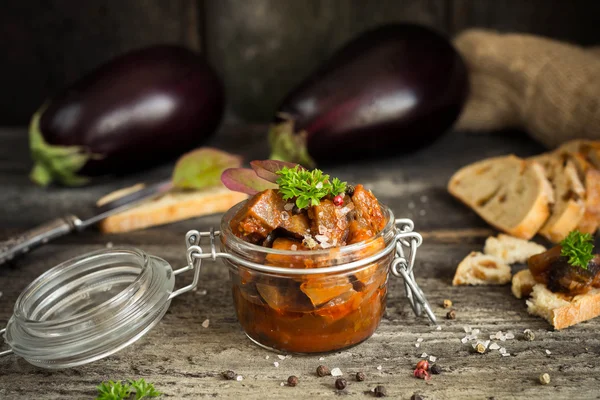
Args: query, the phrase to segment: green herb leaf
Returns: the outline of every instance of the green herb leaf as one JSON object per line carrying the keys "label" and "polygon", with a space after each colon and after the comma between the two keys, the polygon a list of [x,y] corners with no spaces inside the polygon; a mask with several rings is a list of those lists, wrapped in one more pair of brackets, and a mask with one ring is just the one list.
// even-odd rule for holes
{"label": "green herb leaf", "polygon": [[136,395],[135,399],[138,400],[144,398],[157,397],[161,395],[161,393],[155,389],[153,384],[148,383],[142,378],[136,381],[129,380],[130,384],[136,391]]}
{"label": "green herb leaf", "polygon": [[213,148],[204,147],[192,151],[181,156],[175,166],[173,173],[172,180],[175,187],[183,189],[200,189],[208,187],[217,186],[221,184],[221,175],[226,169],[240,167],[242,163],[242,158],[238,156]]}
{"label": "green herb leaf", "polygon": [[592,252],[594,247],[593,242],[593,238],[591,234],[583,234],[578,231],[573,231],[568,234],[568,236],[559,243],[562,246],[561,255],[569,258],[568,263],[573,266],[578,266],[587,270],[588,264],[593,258],[594,256]]}
{"label": "green herb leaf", "polygon": [[98,395],[96,400],[121,400],[128,399],[131,394],[131,388],[129,384],[124,384],[120,381],[113,382],[112,380],[107,382],[103,382],[97,387],[98,391]]}
{"label": "green herb leaf", "polygon": [[335,196],[345,192],[346,188],[346,182],[342,182],[337,178],[330,180],[330,176],[325,174],[320,170],[316,169],[309,171],[297,166],[293,168],[284,167],[275,173],[279,176],[277,183],[284,200],[295,199],[296,205],[300,209],[308,207],[310,205],[318,205],[321,199],[327,196]]}

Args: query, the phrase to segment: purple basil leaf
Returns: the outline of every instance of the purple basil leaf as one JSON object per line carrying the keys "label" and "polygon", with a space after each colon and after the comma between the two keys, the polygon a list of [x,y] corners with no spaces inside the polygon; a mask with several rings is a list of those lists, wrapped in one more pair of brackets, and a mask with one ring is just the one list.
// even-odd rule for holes
{"label": "purple basil leaf", "polygon": [[267,189],[277,189],[278,185],[263,179],[258,176],[254,170],[245,168],[230,168],[225,170],[221,176],[221,180],[224,185],[231,190],[252,195]]}
{"label": "purple basil leaf", "polygon": [[[260,177],[270,182],[276,183],[279,176],[275,173],[284,167],[293,168],[299,164],[288,162],[276,160],[255,160],[249,163],[256,174]],[[305,169],[301,165],[300,168]]]}

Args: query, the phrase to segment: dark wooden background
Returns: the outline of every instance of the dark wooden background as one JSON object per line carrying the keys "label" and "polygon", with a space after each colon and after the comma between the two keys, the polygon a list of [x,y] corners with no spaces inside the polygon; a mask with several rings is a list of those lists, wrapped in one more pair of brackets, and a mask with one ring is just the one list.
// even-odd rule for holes
{"label": "dark wooden background", "polygon": [[363,30],[392,21],[412,21],[434,27],[450,36],[470,27],[484,27],[506,31],[529,32],[589,45],[600,43],[599,15],[600,1],[594,0],[257,0],[98,0],[92,1],[70,0],[1,0],[0,8],[0,125],[24,125],[43,100],[97,65],[126,50],[156,43],[178,43],[205,53],[227,84],[230,120],[264,121],[269,119],[282,96],[305,75],[342,43]]}

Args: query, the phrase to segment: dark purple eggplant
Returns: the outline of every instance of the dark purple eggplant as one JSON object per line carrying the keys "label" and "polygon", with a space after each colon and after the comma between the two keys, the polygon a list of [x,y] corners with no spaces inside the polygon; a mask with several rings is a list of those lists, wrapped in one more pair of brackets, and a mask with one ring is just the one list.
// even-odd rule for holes
{"label": "dark purple eggplant", "polygon": [[401,23],[384,26],[365,32],[344,46],[288,94],[278,109],[277,117],[270,131],[271,158],[312,166],[315,161],[322,163],[395,153],[404,153],[416,150],[432,142],[452,127],[466,101],[468,94],[468,73],[462,58],[447,38],[433,30],[419,25]]}
{"label": "dark purple eggplant", "polygon": [[224,90],[221,80],[201,55],[185,48],[173,45],[158,45],[128,52],[99,67],[73,84],[41,107],[32,119],[30,127],[30,146],[35,165],[30,176],[37,184],[46,185],[54,181],[68,186],[84,184],[91,177],[105,175],[120,175],[144,169],[171,160],[202,143],[215,132],[222,118],[224,107]]}

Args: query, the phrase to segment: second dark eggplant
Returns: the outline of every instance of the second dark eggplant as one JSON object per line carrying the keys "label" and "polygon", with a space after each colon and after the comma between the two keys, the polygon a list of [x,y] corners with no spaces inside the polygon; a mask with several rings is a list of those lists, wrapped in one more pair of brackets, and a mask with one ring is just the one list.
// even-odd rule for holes
{"label": "second dark eggplant", "polygon": [[414,24],[400,23],[380,27],[366,32],[348,43],[290,92],[279,107],[276,120],[270,131],[271,158],[299,163],[306,166],[338,160],[349,160],[364,156],[379,156],[383,154],[410,152],[429,144],[451,128],[462,110],[468,95],[468,75],[465,63],[447,38],[432,29]]}
{"label": "second dark eggplant", "polygon": [[224,111],[224,90],[221,80],[200,54],[180,46],[170,45],[157,45],[132,51],[117,57],[84,76],[50,100],[34,115],[30,128],[30,144],[32,157],[35,164],[31,174],[32,180],[41,186],[56,182],[69,186],[84,184],[92,177],[103,175],[120,175],[157,165],[173,159],[201,144],[217,129]]}

